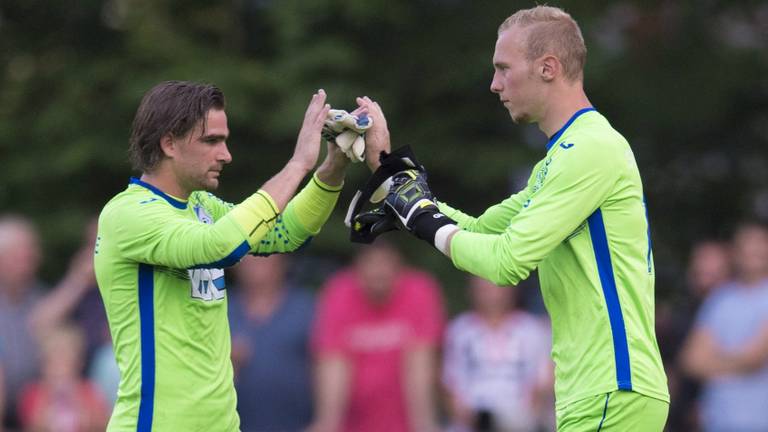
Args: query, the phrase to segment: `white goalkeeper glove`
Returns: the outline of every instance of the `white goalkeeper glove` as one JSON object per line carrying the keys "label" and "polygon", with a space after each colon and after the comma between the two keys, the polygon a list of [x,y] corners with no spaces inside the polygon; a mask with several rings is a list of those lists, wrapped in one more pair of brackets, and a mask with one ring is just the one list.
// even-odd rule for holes
{"label": "white goalkeeper glove", "polygon": [[331,109],[328,114],[325,124],[322,130],[322,137],[329,142],[334,142],[352,162],[364,162],[365,148],[364,132],[372,126],[373,120],[365,115],[357,116],[350,114],[346,111],[342,110]]}

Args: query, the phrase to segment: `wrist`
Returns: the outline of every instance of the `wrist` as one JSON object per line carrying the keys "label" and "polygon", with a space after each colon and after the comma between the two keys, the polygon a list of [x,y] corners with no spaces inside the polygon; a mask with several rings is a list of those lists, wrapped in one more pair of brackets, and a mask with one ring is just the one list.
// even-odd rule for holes
{"label": "wrist", "polygon": [[293,158],[289,160],[284,169],[296,172],[302,174],[302,176],[306,176],[310,172],[314,166],[309,166],[305,163]]}
{"label": "wrist", "polygon": [[[420,214],[415,217],[412,232],[419,238],[426,241],[439,249],[443,252],[448,237],[454,230],[458,230],[456,222],[442,213],[434,211],[428,211]],[[436,238],[439,231],[441,243],[442,250],[436,243]]]}
{"label": "wrist", "polygon": [[343,185],[346,172],[346,165],[335,163],[326,159],[318,168],[315,173],[318,179],[329,186],[338,187]]}

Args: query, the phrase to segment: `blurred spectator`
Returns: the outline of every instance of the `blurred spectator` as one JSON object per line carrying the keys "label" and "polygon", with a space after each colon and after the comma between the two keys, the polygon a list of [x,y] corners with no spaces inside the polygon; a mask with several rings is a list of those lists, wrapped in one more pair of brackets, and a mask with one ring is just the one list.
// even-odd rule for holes
{"label": "blurred spectator", "polygon": [[[3,366],[1,361],[0,364],[0,413],[4,413],[5,409],[5,375]],[[0,432],[2,432],[5,430],[4,425],[2,421],[0,421]],[[2,352],[2,348],[0,345],[0,355]],[[2,358],[1,354],[0,358]]]}
{"label": "blurred spectator", "polygon": [[97,232],[97,219],[93,218],[86,224],[83,234],[83,243],[78,251],[71,260],[67,273],[55,287],[42,299],[33,312],[31,319],[34,327],[43,331],[60,323],[71,320],[75,321],[85,333],[85,361],[86,369],[90,367],[91,360],[96,350],[103,345],[111,343],[106,315],[102,300],[97,288],[94,270],[93,258]]}
{"label": "blurred spectator", "polygon": [[0,353],[6,376],[6,425],[12,427],[16,426],[15,414],[16,410],[15,404],[22,386],[34,378],[38,370],[38,351],[33,334],[30,316],[35,306],[42,296],[43,288],[37,276],[41,255],[38,236],[36,231],[29,221],[19,216],[3,215],[0,219],[0,345],[3,349]]}
{"label": "blurred spectator", "polygon": [[658,302],[657,315],[657,333],[671,393],[671,403],[667,426],[670,431],[693,431],[698,430],[697,402],[700,385],[699,380],[681,372],[679,365],[680,350],[693,324],[700,306],[708,295],[731,278],[731,259],[729,246],[723,242],[712,240],[704,240],[695,244],[691,250],[686,273],[686,287],[680,299],[674,303],[667,300]]}
{"label": "blurred spectator", "polygon": [[316,420],[311,431],[316,432],[430,432],[436,430],[435,400],[436,358],[444,320],[438,284],[430,275],[403,266],[400,255],[393,246],[379,240],[372,245],[363,248],[357,256],[353,267],[339,272],[328,280],[321,294],[313,336],[313,346],[316,362]]}
{"label": "blurred spectator", "polygon": [[100,391],[111,410],[115,404],[120,381],[120,372],[115,357],[113,346],[110,341],[97,348],[93,356],[88,372],[88,377]]}
{"label": "blurred spectator", "polygon": [[50,329],[70,320],[77,324],[85,336],[84,366],[82,370],[87,372],[89,377],[105,397],[109,407],[114,406],[119,380],[119,371],[113,352],[104,305],[97,287],[93,265],[93,257],[97,234],[97,218],[92,218],[84,228],[82,245],[71,260],[66,274],[51,291],[40,300],[31,312],[30,320],[37,333],[45,333]]}
{"label": "blurred spectator", "polygon": [[683,363],[688,373],[703,380],[704,384],[701,400],[701,423],[705,431],[728,432],[768,431],[768,416],[765,410],[768,399],[768,227],[750,222],[740,226],[734,236],[733,251],[736,280],[719,287],[705,300],[682,354]]}
{"label": "blurred spectator", "polygon": [[235,372],[235,383],[242,432],[292,432],[303,431],[312,421],[311,361],[309,350],[309,336],[314,313],[314,299],[309,292],[289,286],[285,279],[288,256],[276,254],[268,257],[245,257],[235,269],[238,283],[229,302],[229,312],[232,337],[232,359]]}
{"label": "blurred spectator", "polygon": [[699,242],[693,247],[686,275],[689,294],[689,298],[694,300],[693,306],[698,307],[706,297],[710,295],[714,289],[726,283],[731,277],[731,258],[729,246],[725,243],[712,240]]}
{"label": "blurred spectator", "polygon": [[540,318],[517,308],[517,287],[500,287],[479,277],[471,276],[469,282],[473,309],[455,318],[449,325],[446,335],[443,371],[443,382],[447,393],[451,432],[487,431],[491,432],[534,431],[552,429],[554,416],[553,393],[553,367],[550,357],[551,344],[548,326]]}
{"label": "blurred spectator", "polygon": [[82,333],[77,327],[67,324],[61,324],[48,330],[41,345],[42,359],[42,376],[40,381],[27,385],[23,390],[19,404],[19,417],[25,430],[39,432],[95,432],[105,430],[109,412],[102,395],[91,383],[81,378],[81,371],[83,363],[84,339]]}

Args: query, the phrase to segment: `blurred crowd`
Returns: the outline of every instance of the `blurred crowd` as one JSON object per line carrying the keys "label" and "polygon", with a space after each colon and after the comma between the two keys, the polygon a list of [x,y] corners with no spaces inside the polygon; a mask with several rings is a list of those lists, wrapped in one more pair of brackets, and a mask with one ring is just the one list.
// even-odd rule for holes
{"label": "blurred crowd", "polygon": [[[477,277],[466,277],[467,309],[449,317],[445,309],[442,288],[433,274],[408,266],[397,247],[381,240],[360,249],[352,260],[317,287],[298,285],[291,276],[294,256],[248,257],[232,270],[228,297],[235,381],[242,432],[306,431],[317,432],[402,432],[554,431],[553,365],[550,359],[550,334],[545,314],[537,304],[535,287],[499,287]],[[83,245],[71,260],[67,273],[51,287],[39,280],[38,271],[43,257],[36,228],[19,215],[0,215],[0,410],[5,413],[1,431],[46,431],[69,432],[104,431],[116,396],[120,377],[113,355],[107,320],[93,273],[92,255],[95,238],[95,220],[84,226]],[[755,222],[742,223],[727,241],[705,240],[691,246],[685,286],[669,299],[657,299],[657,336],[666,368],[672,399],[667,431],[768,431],[768,311],[768,228]]]}

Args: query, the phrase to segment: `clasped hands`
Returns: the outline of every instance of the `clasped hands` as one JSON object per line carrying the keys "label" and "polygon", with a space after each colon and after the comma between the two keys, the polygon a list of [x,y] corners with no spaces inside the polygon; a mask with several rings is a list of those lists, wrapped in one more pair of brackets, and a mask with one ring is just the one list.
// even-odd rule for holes
{"label": "clasped hands", "polygon": [[[440,212],[427,182],[427,173],[423,166],[414,160],[410,164],[415,168],[399,171],[383,182],[377,191],[372,194],[370,201],[375,204],[381,203],[378,208],[353,215],[349,222],[351,230],[370,241],[382,233],[398,229],[406,231],[435,246],[437,232],[442,228],[449,225],[457,228],[454,221]],[[357,98],[359,107],[351,113],[341,110],[330,110],[324,125],[322,135],[325,140],[334,143],[354,162],[366,160],[373,171],[385,164],[388,158],[401,157],[390,152],[389,133],[384,115],[379,105],[367,97]]]}

